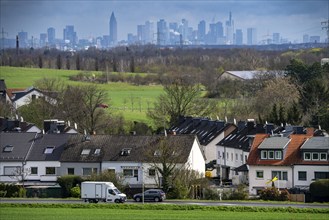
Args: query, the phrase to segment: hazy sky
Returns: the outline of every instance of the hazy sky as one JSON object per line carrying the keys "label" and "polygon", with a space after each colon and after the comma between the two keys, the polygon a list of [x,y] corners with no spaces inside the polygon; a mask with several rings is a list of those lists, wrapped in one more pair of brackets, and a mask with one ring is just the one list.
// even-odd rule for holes
{"label": "hazy sky", "polygon": [[4,37],[14,38],[20,30],[27,31],[29,39],[32,36],[39,39],[40,33],[46,33],[48,27],[54,27],[56,30],[56,38],[63,38],[63,28],[67,25],[74,25],[75,29],[79,38],[86,38],[107,35],[109,31],[109,20],[112,10],[116,17],[118,25],[118,40],[127,39],[127,33],[131,33],[136,34],[138,24],[144,24],[146,20],[151,20],[156,23],[159,19],[164,19],[168,22],[179,22],[184,18],[188,20],[190,26],[196,29],[200,20],[206,20],[207,30],[211,21],[220,21],[224,24],[228,18],[230,10],[235,24],[235,29],[242,29],[245,38],[248,26],[257,28],[258,40],[265,38],[265,35],[275,32],[279,32],[282,37],[301,42],[303,34],[316,35],[320,35],[322,40],[326,37],[326,32],[322,29],[321,22],[329,19],[329,0],[219,0],[215,1],[187,0],[157,0],[137,1],[119,0],[115,1],[107,0],[0,0],[1,12],[1,27],[9,34]]}

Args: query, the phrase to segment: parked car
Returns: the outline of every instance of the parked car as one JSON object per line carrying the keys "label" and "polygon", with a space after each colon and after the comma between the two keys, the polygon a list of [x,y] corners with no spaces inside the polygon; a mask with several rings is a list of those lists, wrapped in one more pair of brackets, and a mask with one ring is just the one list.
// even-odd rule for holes
{"label": "parked car", "polygon": [[[166,198],[166,196],[164,192],[160,189],[149,189],[144,192],[144,200],[147,201],[151,201],[160,202],[165,200]],[[133,199],[137,202],[141,202],[143,199],[143,195],[142,193],[138,193],[133,196]]]}

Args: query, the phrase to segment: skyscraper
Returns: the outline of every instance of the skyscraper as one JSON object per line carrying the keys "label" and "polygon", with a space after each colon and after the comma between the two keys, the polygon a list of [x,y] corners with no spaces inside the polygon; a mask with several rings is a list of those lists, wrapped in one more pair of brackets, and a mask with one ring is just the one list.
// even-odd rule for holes
{"label": "skyscraper", "polygon": [[226,21],[226,44],[233,44],[234,40],[234,21],[232,19],[232,14],[230,11],[229,15],[229,19],[230,20]]}
{"label": "skyscraper", "polygon": [[242,29],[237,29],[236,32],[236,45],[242,45],[243,43],[243,34]]}
{"label": "skyscraper", "polygon": [[51,27],[47,29],[48,43],[50,45],[55,45],[55,29],[52,27]]}
{"label": "skyscraper", "polygon": [[63,31],[63,40],[72,45],[75,45],[77,42],[77,35],[75,31],[74,30],[74,26],[72,25],[66,25],[66,27]]}
{"label": "skyscraper", "polygon": [[164,19],[160,19],[157,23],[157,44],[160,45],[166,45],[168,42],[169,34],[166,21]]}
{"label": "skyscraper", "polygon": [[39,46],[42,47],[46,46],[47,38],[47,34],[45,33],[40,33]]}
{"label": "skyscraper", "polygon": [[256,45],[257,43],[257,35],[256,28],[248,28],[247,31],[247,44],[250,45]]}
{"label": "skyscraper", "polygon": [[115,46],[117,43],[117,21],[114,15],[114,13],[113,11],[110,18],[109,27],[109,31],[110,41],[110,45]]}
{"label": "skyscraper", "polygon": [[21,48],[25,48],[28,47],[28,33],[23,31],[22,31],[18,33],[19,44]]}
{"label": "skyscraper", "polygon": [[206,22],[203,20],[199,22],[198,27],[197,37],[199,42],[200,44],[200,42],[203,43],[205,42],[206,28]]}
{"label": "skyscraper", "polygon": [[280,40],[280,33],[273,33],[273,44],[280,44],[281,43]]}

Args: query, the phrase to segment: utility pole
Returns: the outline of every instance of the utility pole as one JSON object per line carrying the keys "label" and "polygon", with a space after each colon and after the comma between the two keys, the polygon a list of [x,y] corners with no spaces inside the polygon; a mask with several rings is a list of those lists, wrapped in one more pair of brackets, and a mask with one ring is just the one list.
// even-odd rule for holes
{"label": "utility pole", "polygon": [[1,32],[2,44],[2,48],[3,52],[2,55],[4,55],[4,50],[5,52],[4,45],[4,40],[5,38],[4,37],[5,33],[8,37],[8,32],[5,32],[3,27]]}

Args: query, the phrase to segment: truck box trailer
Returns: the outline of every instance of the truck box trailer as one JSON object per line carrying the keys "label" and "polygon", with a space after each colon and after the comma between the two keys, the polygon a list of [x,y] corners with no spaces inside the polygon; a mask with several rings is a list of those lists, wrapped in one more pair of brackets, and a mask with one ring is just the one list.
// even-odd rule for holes
{"label": "truck box trailer", "polygon": [[82,199],[86,202],[94,203],[98,203],[99,201],[108,202],[123,203],[125,202],[127,198],[125,194],[121,193],[115,186],[112,182],[102,182],[90,181],[86,181],[81,183],[81,199]]}

